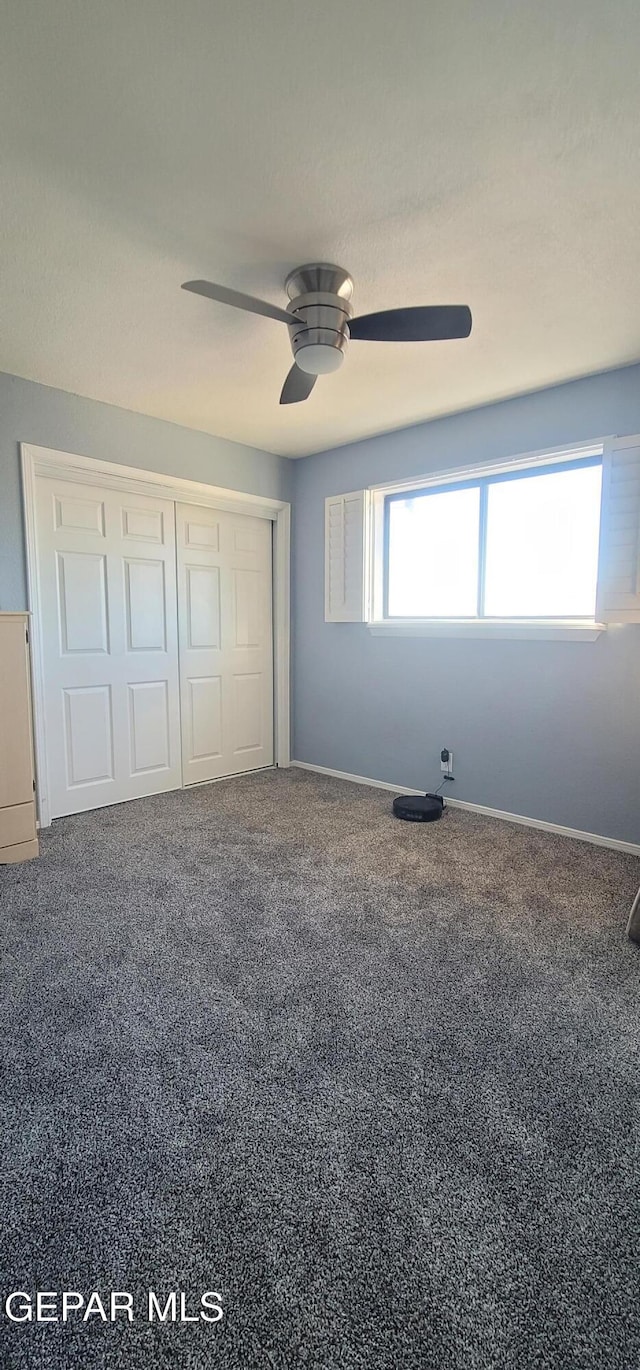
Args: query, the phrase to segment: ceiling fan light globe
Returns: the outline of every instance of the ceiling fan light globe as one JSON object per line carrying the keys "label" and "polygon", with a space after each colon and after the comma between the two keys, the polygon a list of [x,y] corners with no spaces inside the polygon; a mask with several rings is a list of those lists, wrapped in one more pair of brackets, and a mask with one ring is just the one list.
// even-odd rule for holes
{"label": "ceiling fan light globe", "polygon": [[300,347],[296,351],[295,359],[299,368],[309,374],[314,375],[328,374],[339,369],[344,359],[344,354],[339,348],[323,343],[315,343]]}

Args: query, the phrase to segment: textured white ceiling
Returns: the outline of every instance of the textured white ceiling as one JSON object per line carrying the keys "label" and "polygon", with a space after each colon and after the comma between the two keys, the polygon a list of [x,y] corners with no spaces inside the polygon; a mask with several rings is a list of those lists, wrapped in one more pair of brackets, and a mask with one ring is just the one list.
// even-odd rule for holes
{"label": "textured white ceiling", "polygon": [[[0,141],[3,152],[0,265],[0,368],[58,387],[293,456],[640,358],[640,3],[625,0],[270,0],[6,0],[0,42]],[[280,409],[278,395],[291,359],[286,327],[181,293],[182,280],[202,276],[284,303],[283,278],[291,267],[315,259],[338,262],[356,279],[355,312],[419,303],[469,303],[475,319],[471,340],[436,344],[352,344],[341,373],[321,379],[308,403]]]}

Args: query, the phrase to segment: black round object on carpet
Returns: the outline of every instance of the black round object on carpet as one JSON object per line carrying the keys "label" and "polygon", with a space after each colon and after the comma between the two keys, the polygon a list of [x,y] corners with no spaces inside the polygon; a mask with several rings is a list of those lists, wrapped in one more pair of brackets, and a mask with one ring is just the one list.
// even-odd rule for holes
{"label": "black round object on carpet", "polygon": [[398,796],[393,800],[393,814],[398,818],[414,822],[430,822],[437,821],[441,817],[444,805],[444,801],[440,796],[429,794],[422,795]]}

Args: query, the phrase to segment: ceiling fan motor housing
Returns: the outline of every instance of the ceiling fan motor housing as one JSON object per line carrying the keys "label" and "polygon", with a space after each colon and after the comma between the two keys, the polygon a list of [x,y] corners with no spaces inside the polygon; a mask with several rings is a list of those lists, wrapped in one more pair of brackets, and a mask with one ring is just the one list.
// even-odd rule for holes
{"label": "ceiling fan motor housing", "polygon": [[290,301],[288,311],[293,316],[289,329],[293,353],[297,366],[309,374],[318,375],[335,371],[341,366],[349,339],[349,321],[353,315],[352,297],[353,283],[350,276],[341,268],[328,264],[314,264],[297,269],[287,277],[286,286]]}

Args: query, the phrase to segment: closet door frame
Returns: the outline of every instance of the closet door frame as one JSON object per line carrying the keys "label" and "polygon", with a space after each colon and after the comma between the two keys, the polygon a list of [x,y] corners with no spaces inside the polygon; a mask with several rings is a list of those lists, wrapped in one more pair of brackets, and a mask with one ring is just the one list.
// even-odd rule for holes
{"label": "closet door frame", "polygon": [[288,767],[290,763],[290,521],[291,507],[288,502],[268,498],[46,448],[20,443],[29,607],[31,618],[31,649],[35,745],[37,814],[40,828],[51,824],[45,715],[44,661],[36,518],[37,477],[55,478],[69,482],[93,485],[250,515],[271,520],[273,527],[274,758],[276,767]]}

